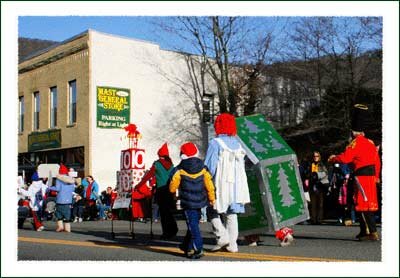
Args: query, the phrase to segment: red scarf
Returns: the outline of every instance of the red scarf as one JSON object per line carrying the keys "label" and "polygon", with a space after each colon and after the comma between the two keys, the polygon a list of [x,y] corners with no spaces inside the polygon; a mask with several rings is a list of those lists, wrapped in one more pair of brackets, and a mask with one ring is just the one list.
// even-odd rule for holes
{"label": "red scarf", "polygon": [[89,200],[90,200],[92,189],[92,184],[94,183],[90,183],[86,189],[86,199]]}

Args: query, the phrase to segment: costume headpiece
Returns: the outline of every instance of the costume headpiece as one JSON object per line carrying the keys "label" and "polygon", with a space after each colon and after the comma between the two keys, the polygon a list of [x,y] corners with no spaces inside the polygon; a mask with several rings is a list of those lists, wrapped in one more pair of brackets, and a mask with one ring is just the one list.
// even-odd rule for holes
{"label": "costume headpiece", "polygon": [[215,131],[217,135],[224,134],[228,135],[229,136],[235,136],[237,133],[236,123],[235,118],[234,116],[228,113],[223,113],[219,115],[218,115],[215,121],[214,125]]}

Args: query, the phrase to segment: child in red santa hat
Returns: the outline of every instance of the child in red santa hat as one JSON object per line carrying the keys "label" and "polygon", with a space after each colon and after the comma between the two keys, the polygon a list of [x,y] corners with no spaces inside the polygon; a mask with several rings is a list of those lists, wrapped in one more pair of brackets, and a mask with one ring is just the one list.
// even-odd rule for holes
{"label": "child in red santa hat", "polygon": [[199,227],[199,223],[201,216],[201,209],[209,204],[213,205],[215,201],[215,193],[211,175],[202,161],[198,156],[199,152],[195,144],[188,142],[181,146],[181,162],[173,171],[171,181],[169,185],[169,189],[171,193],[175,193],[179,188],[179,193],[180,203],[186,219],[187,228],[188,228],[182,244],[178,247],[183,250],[188,258],[197,259],[203,256],[203,241]]}

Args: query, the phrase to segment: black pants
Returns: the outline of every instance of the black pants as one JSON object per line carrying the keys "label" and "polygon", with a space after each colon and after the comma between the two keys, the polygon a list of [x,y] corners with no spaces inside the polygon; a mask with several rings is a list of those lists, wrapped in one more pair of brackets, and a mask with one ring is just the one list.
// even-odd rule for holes
{"label": "black pants", "polygon": [[165,238],[170,238],[176,235],[178,231],[177,223],[172,212],[174,211],[175,203],[171,193],[169,191],[168,186],[164,186],[157,189],[155,196],[159,209],[161,223],[163,236]]}
{"label": "black pants", "polygon": [[85,217],[90,217],[91,220],[93,220],[97,218],[97,214],[98,212],[96,204],[96,201],[92,200],[85,200],[85,206],[84,211]]}
{"label": "black pants", "polygon": [[377,232],[375,218],[375,212],[365,211],[363,212],[359,212],[360,229],[360,233],[364,235],[368,233],[373,233]]}
{"label": "black pants", "polygon": [[311,223],[316,224],[320,224],[323,219],[324,211],[324,194],[321,189],[321,191],[314,192],[310,192],[311,218]]}

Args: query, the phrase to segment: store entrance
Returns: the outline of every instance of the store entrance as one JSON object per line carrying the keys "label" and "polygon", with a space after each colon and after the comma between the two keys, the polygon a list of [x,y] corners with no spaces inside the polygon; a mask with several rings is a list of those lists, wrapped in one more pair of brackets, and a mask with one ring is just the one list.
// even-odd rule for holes
{"label": "store entrance", "polygon": [[38,165],[44,163],[57,163],[57,164],[61,163],[65,164],[67,168],[74,168],[75,171],[77,171],[79,176],[85,176],[84,170],[85,166],[84,161],[84,146],[72,148],[41,151],[22,153],[18,154],[18,174],[24,172],[26,180],[26,182],[31,183],[31,177],[35,170]]}

